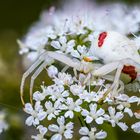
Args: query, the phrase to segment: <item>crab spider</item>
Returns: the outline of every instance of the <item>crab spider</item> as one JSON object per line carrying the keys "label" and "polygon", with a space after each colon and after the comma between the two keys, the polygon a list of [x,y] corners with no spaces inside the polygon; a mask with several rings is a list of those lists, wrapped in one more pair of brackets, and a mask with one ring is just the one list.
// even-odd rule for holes
{"label": "crab spider", "polygon": [[[137,72],[139,72],[140,68],[140,56],[138,53],[138,51],[134,42],[126,37],[116,32],[112,31],[107,31],[109,32],[102,32],[95,36],[93,40],[92,41],[92,45],[90,49],[90,50],[93,55],[98,57],[98,58],[103,60],[104,65],[98,68],[95,68],[95,65],[91,63],[86,63],[78,61],[74,61],[73,59],[69,57],[64,54],[56,52],[46,51],[42,54],[34,64],[24,73],[22,78],[20,90],[21,100],[24,106],[23,92],[25,79],[29,76],[29,74],[33,71],[38,67],[38,68],[35,72],[31,78],[30,91],[30,99],[32,103],[32,91],[35,78],[39,75],[39,74],[48,64],[47,60],[48,58],[49,57],[56,60],[61,62],[69,66],[74,68],[75,70],[82,71],[86,73],[90,72],[91,76],[95,76],[102,77],[106,75],[115,70],[116,70],[116,73],[114,78],[113,83],[108,91],[112,91],[112,97],[116,96],[117,92],[116,92],[119,87],[120,81],[120,76],[121,72],[123,72],[127,74],[129,74],[133,81],[137,76]],[[20,42],[19,43],[20,45],[24,45]],[[123,85],[121,88],[123,89]]]}

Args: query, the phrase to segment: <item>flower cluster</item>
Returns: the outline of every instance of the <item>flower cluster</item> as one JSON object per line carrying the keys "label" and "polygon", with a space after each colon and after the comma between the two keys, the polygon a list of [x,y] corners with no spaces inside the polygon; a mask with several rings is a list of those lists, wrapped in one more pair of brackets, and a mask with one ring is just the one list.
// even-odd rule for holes
{"label": "flower cluster", "polygon": [[[44,68],[46,68],[48,75],[53,84],[46,86],[45,84],[41,85],[42,91],[38,91],[34,92],[33,97],[34,104],[28,103],[25,104],[24,111],[29,115],[25,122],[29,126],[33,126],[40,132],[36,136],[32,136],[33,139],[38,140],[43,140],[50,139],[52,140],[73,139],[75,132],[74,128],[77,128],[79,132],[79,140],[88,140],[103,139],[107,137],[107,132],[100,130],[100,126],[108,122],[113,127],[117,126],[124,131],[128,130],[129,124],[136,133],[140,133],[140,120],[133,124],[130,124],[125,121],[125,117],[140,119],[140,111],[132,108],[133,104],[137,103],[138,106],[140,102],[140,97],[129,95],[124,91],[124,85],[121,79],[117,90],[115,96],[111,96],[113,92],[110,88],[113,82],[112,74],[105,77],[91,77],[90,70],[86,73],[82,71],[77,71],[66,66],[62,69],[62,65],[58,65],[57,61],[52,61]],[[126,35],[138,32],[138,27],[140,20],[139,16],[140,11],[136,8],[132,10],[126,8],[124,12],[124,6],[118,5],[120,10],[115,11],[114,4],[106,7],[111,11],[107,11],[102,6],[97,8],[93,7],[89,4],[87,7],[89,12],[88,17],[81,12],[80,15],[72,16],[71,15],[76,15],[77,11],[71,10],[67,7],[62,11],[54,12],[52,7],[49,12],[45,12],[42,16],[40,22],[34,27],[30,31],[23,42],[18,41],[21,48],[20,52],[21,54],[25,53],[27,57],[31,62],[36,60],[40,54],[49,50],[50,51],[59,52],[60,54],[64,54],[71,58],[75,62],[79,61],[85,65],[90,67],[93,63],[95,69],[103,65],[102,60],[91,54],[90,48],[96,36],[102,30],[116,30]],[[105,16],[104,24],[101,24],[104,16]],[[107,15],[103,15],[103,11],[107,12]],[[50,58],[46,56],[46,61]],[[128,26],[126,30],[126,22]],[[124,22],[119,22],[123,19]],[[74,122],[78,119],[77,123]],[[119,11],[119,13],[115,12]]]}
{"label": "flower cluster", "polygon": [[[107,95],[101,103],[100,100],[103,99],[104,93],[110,87],[106,84],[104,79],[98,79],[95,81],[90,80],[90,88],[89,85],[83,85],[82,77],[86,75],[80,73],[78,77],[72,76],[71,74],[59,72],[57,68],[53,64],[48,68],[48,72],[54,82],[54,84],[48,86],[42,85],[42,91],[37,91],[33,94],[33,98],[35,102],[34,107],[30,103],[26,103],[24,108],[25,112],[30,115],[26,120],[26,124],[29,126],[33,125],[39,130],[39,134],[36,136],[31,136],[36,140],[44,140],[48,137],[54,140],[60,140],[64,137],[67,139],[72,139],[74,131],[74,120],[77,119],[79,120],[79,134],[82,135],[81,140],[88,139],[101,139],[106,138],[107,134],[104,130],[96,133],[97,126],[106,123],[110,123],[114,128],[116,125],[124,131],[128,130],[128,124],[125,123],[124,116],[133,117],[140,119],[140,115],[139,112],[134,112],[131,107],[131,104],[135,103],[140,104],[140,98],[133,96],[129,97],[129,96],[123,93],[118,93],[120,94],[113,99],[112,100],[110,94]],[[136,132],[140,134],[140,122],[137,122],[130,127]],[[50,123],[47,125],[42,122],[47,119]],[[94,90],[94,86],[99,89],[96,93]],[[55,121],[56,119],[58,124],[49,124]]]}
{"label": "flower cluster", "polygon": [[5,112],[1,111],[0,112],[0,135],[3,131],[8,129],[8,125],[5,120],[5,114],[6,116]]}

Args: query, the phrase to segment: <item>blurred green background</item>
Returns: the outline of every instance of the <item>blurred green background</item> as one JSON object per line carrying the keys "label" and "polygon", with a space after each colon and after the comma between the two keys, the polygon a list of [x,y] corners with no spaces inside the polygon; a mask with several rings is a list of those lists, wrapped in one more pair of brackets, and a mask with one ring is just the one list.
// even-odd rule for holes
{"label": "blurred green background", "polygon": [[[9,130],[5,132],[0,135],[0,140],[30,140],[31,138],[30,139],[31,134],[35,134],[35,133],[34,129],[32,129],[24,125],[24,121],[26,116],[23,111],[22,109],[22,105],[20,100],[19,91],[20,81],[24,70],[23,69],[21,61],[21,56],[19,56],[18,51],[19,50],[18,46],[16,42],[17,38],[22,38],[33,23],[39,19],[39,16],[41,12],[42,11],[53,5],[58,6],[59,8],[59,6],[62,1],[63,0],[0,0],[0,110],[5,110],[7,113],[7,119],[10,125]],[[131,131],[123,132],[118,128],[114,129],[112,129],[107,125],[103,127],[110,133],[108,133],[109,137],[106,139],[111,140],[125,140],[123,139],[131,140],[133,139],[138,140],[140,139],[140,135],[135,134]],[[127,3],[128,4],[133,4],[140,1],[136,0],[124,0],[123,2]],[[96,1],[100,3],[103,2],[115,2],[115,0],[109,1],[101,0]]]}

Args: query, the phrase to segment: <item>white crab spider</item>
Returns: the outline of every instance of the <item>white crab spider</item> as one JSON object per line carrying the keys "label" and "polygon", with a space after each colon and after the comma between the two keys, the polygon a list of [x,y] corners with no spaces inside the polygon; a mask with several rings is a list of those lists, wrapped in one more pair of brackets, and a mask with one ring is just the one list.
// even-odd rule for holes
{"label": "white crab spider", "polygon": [[[81,61],[75,61],[64,54],[56,52],[49,51],[45,51],[31,67],[24,73],[22,78],[20,90],[21,100],[24,106],[23,92],[25,79],[29,76],[29,74],[33,71],[39,66],[39,67],[32,76],[31,78],[30,89],[30,99],[32,103],[32,92],[34,81],[35,79],[46,66],[48,64],[47,61],[48,57],[59,61],[79,71],[82,71],[86,73],[91,72],[89,73],[93,76],[104,76],[117,69],[112,86],[109,89],[113,91],[112,96],[113,98],[116,94],[115,90],[117,90],[119,86],[119,81],[120,75],[123,69],[124,69],[124,71],[135,79],[137,75],[138,69],[140,69],[140,56],[138,53],[138,51],[134,42],[126,37],[116,32],[112,31],[107,31],[109,32],[102,32],[95,36],[94,37],[92,41],[92,45],[90,49],[92,54],[103,60],[104,64],[105,65],[97,69],[95,69],[94,64],[90,63],[89,62],[86,66],[85,64],[80,62]],[[19,42],[17,42],[21,45],[25,45],[23,43]]]}

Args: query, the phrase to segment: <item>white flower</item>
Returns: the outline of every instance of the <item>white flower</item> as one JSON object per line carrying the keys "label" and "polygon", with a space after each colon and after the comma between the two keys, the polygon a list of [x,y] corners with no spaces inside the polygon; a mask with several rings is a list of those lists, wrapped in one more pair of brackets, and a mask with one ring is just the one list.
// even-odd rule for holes
{"label": "white flower", "polygon": [[35,93],[34,91],[33,98],[35,101],[43,101],[46,97],[47,95],[48,97],[49,93],[47,89],[48,88],[43,85],[45,84],[41,85],[42,92],[36,91]]}
{"label": "white flower", "polygon": [[65,98],[69,96],[69,91],[68,90],[64,90],[64,86],[62,85],[52,85],[54,86],[49,86],[48,89],[47,89],[50,94],[49,100],[50,99],[52,99],[52,101],[57,101],[55,100],[63,102],[67,99]]}
{"label": "white flower", "polygon": [[97,104],[91,104],[89,105],[90,111],[90,112],[85,109],[84,108],[81,114],[86,117],[85,119],[87,123],[91,123],[94,119],[95,120],[97,124],[103,124],[104,118],[102,117],[105,112],[101,107],[98,111],[97,108]]}
{"label": "white flower", "polygon": [[45,99],[46,95],[47,94],[44,94],[38,91],[36,91],[33,95],[33,99],[36,101],[43,101]]}
{"label": "white flower", "polygon": [[117,96],[116,99],[116,104],[120,104],[117,106],[117,110],[118,108],[121,112],[122,111],[126,113],[131,117],[133,117],[133,113],[130,107],[131,107],[129,100],[130,100],[129,96],[125,94],[121,94]]}
{"label": "white flower", "polygon": [[71,85],[70,87],[70,91],[71,91],[73,95],[78,95],[83,93],[85,87],[84,87],[80,85],[74,84],[76,85]]}
{"label": "white flower", "polygon": [[59,39],[59,41],[53,41],[51,42],[51,46],[55,48],[56,49],[63,51],[61,52],[70,53],[73,49],[73,48],[75,45],[75,40],[73,40],[67,41],[67,38],[65,36],[61,36]]}
{"label": "white flower", "polygon": [[73,79],[71,75],[66,73],[63,73],[59,72],[58,75],[58,77],[55,77],[53,80],[56,84],[61,85],[59,84],[66,85],[71,85],[73,83]]}
{"label": "white flower", "polygon": [[117,110],[118,108],[119,110],[124,112],[128,114],[130,117],[133,117],[133,113],[131,109],[128,107],[126,107],[123,105],[128,103],[126,102],[123,103],[123,102],[117,106]]}
{"label": "white flower", "polygon": [[97,93],[92,91],[92,92],[89,93],[87,90],[84,90],[82,94],[79,94],[79,98],[84,100],[85,101],[89,103],[93,101],[95,102],[99,101],[100,98],[102,98],[103,94],[101,95]]}
{"label": "white flower", "polygon": [[0,134],[5,130],[9,129],[8,128],[8,125],[5,120],[5,115],[6,115],[2,110],[0,113]]}
{"label": "white flower", "polygon": [[61,93],[64,91],[64,86],[63,85],[59,85],[53,84],[55,85],[51,85],[46,88],[45,92],[49,94],[47,95],[53,95],[53,94],[58,92]]}
{"label": "white flower", "polygon": [[36,102],[35,105],[34,109],[35,108],[34,110],[32,106],[30,103],[26,103],[25,106],[24,111],[32,116],[29,116],[26,120],[26,124],[29,126],[34,125],[34,126],[38,125],[40,121],[44,120],[47,114],[43,109],[43,108],[40,103],[41,102]]}
{"label": "white flower", "polygon": [[52,65],[47,69],[48,75],[48,76],[52,78],[56,76],[55,75],[59,74],[58,73],[58,69],[54,66]]}
{"label": "white flower", "polygon": [[50,131],[57,133],[55,134],[51,137],[51,140],[62,140],[63,135],[66,139],[70,139],[73,137],[72,132],[73,134],[72,128],[73,130],[73,124],[74,123],[70,122],[65,125],[65,121],[64,116],[63,118],[62,116],[58,118],[57,121],[57,122],[59,126],[58,126],[54,124],[48,126],[50,127],[48,127]]}
{"label": "white flower", "polygon": [[125,131],[129,128],[128,127],[125,123],[121,122],[119,122],[124,116],[122,112],[117,112],[116,113],[115,108],[111,107],[108,108],[109,114],[110,115],[104,114],[104,119],[112,124],[112,127],[115,127],[116,125],[116,124],[124,131]]}
{"label": "white flower", "polygon": [[95,133],[97,131],[96,128],[91,128],[91,130],[90,130],[86,127],[82,127],[79,131],[80,134],[84,136],[83,137],[79,139],[82,140],[91,140],[102,139],[106,138],[107,134],[105,131],[102,131]]}
{"label": "white flower", "polygon": [[134,132],[139,133],[140,133],[140,122],[138,122],[134,124],[130,127],[134,130]]}
{"label": "white flower", "polygon": [[38,136],[32,136],[32,139],[37,140],[48,140],[44,138],[44,136],[47,132],[49,130],[45,127],[41,125],[40,125],[36,128],[39,130],[39,134],[36,135]]}
{"label": "white flower", "polygon": [[69,110],[67,111],[66,111],[65,115],[66,119],[68,117],[73,118],[74,116],[74,111],[79,112],[81,111],[81,109],[80,105],[82,104],[82,100],[79,99],[74,102],[73,99],[68,97],[66,101],[65,102],[66,105],[63,104],[60,108],[64,109],[65,110]]}
{"label": "white flower", "polygon": [[58,101],[55,102],[53,106],[53,103],[49,101],[45,103],[45,108],[46,106],[47,112],[46,110],[48,120],[51,120],[52,118],[56,118],[56,115],[59,115],[60,109],[59,111],[60,102]]}
{"label": "white flower", "polygon": [[72,56],[80,59],[81,60],[85,58],[86,57],[90,57],[90,55],[88,51],[86,46],[84,45],[80,46],[82,45],[78,45],[77,48],[77,50],[73,50],[71,53]]}

